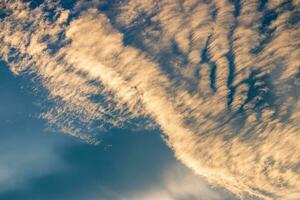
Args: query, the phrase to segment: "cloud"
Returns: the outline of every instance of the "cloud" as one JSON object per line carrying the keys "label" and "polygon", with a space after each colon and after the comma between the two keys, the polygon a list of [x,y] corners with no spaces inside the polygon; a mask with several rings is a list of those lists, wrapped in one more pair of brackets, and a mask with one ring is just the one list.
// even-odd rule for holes
{"label": "cloud", "polygon": [[136,192],[123,199],[127,199],[138,200],[138,199],[145,200],[157,199],[166,200],[189,199],[195,199],[199,200],[203,199],[210,200],[219,200],[223,199],[230,198],[228,194],[223,194],[219,191],[214,190],[209,188],[201,179],[183,167],[179,165],[175,165],[169,166],[162,172],[162,180],[160,185],[156,186],[155,185],[151,188],[146,189],[141,191]]}
{"label": "cloud", "polygon": [[41,121],[33,118],[33,113],[38,111],[37,107],[32,104],[32,101],[36,101],[38,99],[29,94],[23,92],[27,85],[20,86],[17,79],[12,74],[4,63],[0,63],[0,70],[1,78],[0,82],[1,88],[0,111],[0,125],[1,129],[0,134],[1,139],[0,142],[0,195],[8,191],[26,188],[30,179],[56,172],[64,168],[64,164],[61,158],[56,153],[57,146],[68,144],[70,140],[62,137],[60,134],[45,134],[41,128]]}
{"label": "cloud", "polygon": [[[66,132],[93,143],[98,143],[88,134],[82,134],[83,127],[93,128],[93,121],[111,126],[121,126],[128,120],[143,118],[150,118],[165,134],[166,140],[178,159],[213,184],[227,188],[242,198],[246,193],[264,199],[294,199],[300,194],[299,171],[300,152],[299,145],[299,58],[299,22],[291,22],[291,18],[299,9],[298,3],[290,2],[259,4],[254,1],[191,1],[181,2],[168,0],[149,3],[135,0],[114,5],[114,16],[108,10],[87,9],[68,24],[65,10],[58,8],[54,9],[56,19],[48,19],[43,7],[53,7],[46,3],[33,10],[27,9],[25,3],[6,3],[9,10],[16,10],[1,22],[1,42],[3,59],[11,65],[11,70],[17,73],[22,71],[34,73],[49,92],[49,98],[57,101],[56,108],[44,115],[52,124],[56,124]],[[59,49],[51,48],[51,44],[59,45]],[[99,101],[92,99],[98,95]],[[36,16],[43,20],[36,21]],[[24,18],[24,11],[28,17]],[[84,7],[96,6],[93,4]]]}
{"label": "cloud", "polygon": [[[56,147],[55,155],[63,162],[63,168],[52,168],[58,164],[49,159],[50,163],[46,162],[41,158],[37,160],[52,167],[51,171],[44,170],[42,174],[35,175],[31,173],[20,187],[13,187],[6,191],[0,192],[0,198],[5,199],[52,199],[67,199],[82,200],[86,199],[121,200],[137,198],[142,199],[150,198],[155,192],[161,200],[165,196],[173,200],[186,199],[235,199],[218,188],[210,189],[201,177],[197,176],[173,158],[172,151],[161,142],[161,138],[158,131],[148,131],[132,132],[129,130],[113,130],[111,135],[107,137],[103,144],[96,146],[80,143],[73,142]],[[102,147],[110,143],[114,145],[108,149]],[[28,171],[24,167],[19,172]],[[45,155],[45,159],[50,158]],[[28,172],[32,172],[29,167]]]}
{"label": "cloud", "polygon": [[[1,185],[0,193],[2,193],[14,189],[26,187],[26,182],[32,178],[41,176],[54,171],[60,170],[63,166],[63,162],[55,154],[53,148],[54,145],[43,141],[44,149],[32,143],[28,142],[28,144],[12,142],[5,141],[7,145],[3,142],[1,150],[0,169],[0,187]],[[16,144],[21,147],[18,149],[14,148]],[[17,137],[21,138],[20,136]]]}

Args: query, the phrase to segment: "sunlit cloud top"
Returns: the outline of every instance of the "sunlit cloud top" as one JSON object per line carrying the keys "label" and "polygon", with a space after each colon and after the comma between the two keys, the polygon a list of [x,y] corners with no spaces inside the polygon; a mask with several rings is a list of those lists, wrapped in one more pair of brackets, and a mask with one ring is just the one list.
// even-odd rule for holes
{"label": "sunlit cloud top", "polygon": [[[298,1],[254,1],[219,0],[213,1],[190,0],[184,1],[169,0],[159,1],[144,1],[134,0],[113,2],[95,1],[80,1],[68,6],[59,1],[55,3],[48,1],[39,3],[1,0],[0,51],[1,59],[7,62],[11,71],[18,75],[26,75],[32,77],[33,84],[38,82],[47,90],[48,101],[54,105],[40,116],[64,132],[96,145],[100,141],[90,134],[90,130],[126,126],[130,124],[139,124],[139,128],[159,127],[177,158],[199,175],[205,177],[211,184],[227,188],[241,198],[251,196],[262,199],[297,199],[300,195],[300,104],[299,100],[300,72],[300,25],[299,21],[300,5]],[[33,85],[37,90],[41,87]]]}

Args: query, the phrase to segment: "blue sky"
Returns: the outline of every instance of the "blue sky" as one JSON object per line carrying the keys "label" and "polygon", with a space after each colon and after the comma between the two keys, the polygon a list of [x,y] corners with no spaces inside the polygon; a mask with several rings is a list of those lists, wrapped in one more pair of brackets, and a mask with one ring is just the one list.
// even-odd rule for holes
{"label": "blue sky", "polygon": [[298,200],[300,195],[300,102],[300,73],[299,69],[300,47],[300,3],[296,0],[210,0],[119,0],[90,0],[0,0],[0,190],[0,200],[15,199],[136,200],[232,200],[236,198],[266,200],[273,199]]}
{"label": "blue sky", "polygon": [[[83,200],[87,199],[120,200],[139,198],[146,199],[153,195],[161,195],[161,199],[184,200],[207,199],[225,200],[234,199],[232,195],[219,189],[212,189],[206,183],[175,159],[172,152],[163,141],[161,134],[158,130],[148,131],[133,131],[129,129],[113,129],[104,133],[98,133],[104,141],[96,146],[59,132],[50,131],[46,122],[37,118],[41,111],[40,107],[41,99],[34,94],[26,77],[16,77],[8,69],[7,65],[2,62],[0,69],[1,78],[0,83],[1,94],[0,105],[0,124],[1,128],[0,137],[0,200],[53,200],[66,199]],[[192,191],[187,190],[178,195],[173,194],[166,182],[175,182],[179,185],[193,184]]]}

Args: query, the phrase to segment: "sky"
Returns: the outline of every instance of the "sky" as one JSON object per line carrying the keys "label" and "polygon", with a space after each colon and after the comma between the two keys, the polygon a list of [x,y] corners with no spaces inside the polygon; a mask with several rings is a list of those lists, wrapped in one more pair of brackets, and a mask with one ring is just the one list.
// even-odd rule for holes
{"label": "sky", "polygon": [[46,122],[37,118],[40,111],[41,98],[33,93],[27,79],[23,77],[16,77],[8,70],[8,66],[2,62],[0,66],[1,78],[0,84],[2,93],[0,107],[1,128],[0,169],[0,199],[21,200],[37,200],[66,199],[83,200],[87,199],[104,200],[158,199],[167,200],[192,200],[196,199],[227,200],[235,199],[233,195],[219,188],[214,188],[183,165],[173,156],[171,149],[166,146],[159,130],[147,131],[124,129],[114,129],[103,133],[103,143],[97,146],[83,142],[73,137],[49,129]]}
{"label": "sky", "polygon": [[65,0],[0,0],[0,68],[1,72],[0,137],[0,199],[55,199],[146,200],[150,199],[173,200],[239,200],[299,200],[300,192],[300,89],[300,70],[299,66],[300,50],[300,5],[298,0],[217,0],[213,1],[199,0],[178,1],[174,0],[106,0]]}

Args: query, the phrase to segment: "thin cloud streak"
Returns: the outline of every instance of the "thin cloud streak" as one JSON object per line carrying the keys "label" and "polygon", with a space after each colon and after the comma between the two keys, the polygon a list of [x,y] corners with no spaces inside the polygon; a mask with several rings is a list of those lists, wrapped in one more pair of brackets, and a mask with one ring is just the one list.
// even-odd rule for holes
{"label": "thin cloud streak", "polygon": [[[181,3],[169,0],[149,3],[137,1],[124,2],[120,6],[120,13],[115,20],[110,20],[106,14],[94,9],[87,9],[68,25],[67,21],[68,12],[61,9],[56,9],[58,16],[54,22],[47,20],[41,8],[29,11],[23,3],[6,3],[9,8],[16,10],[1,22],[1,43],[4,47],[1,51],[2,57],[11,65],[11,70],[17,73],[24,71],[34,73],[41,81],[50,94],[49,98],[58,101],[57,108],[43,115],[50,123],[57,124],[66,132],[92,143],[99,143],[88,134],[82,135],[82,130],[73,125],[79,121],[88,127],[93,119],[114,126],[121,126],[125,121],[136,118],[151,118],[164,132],[167,142],[179,160],[212,183],[226,188],[243,198],[246,193],[264,199],[295,199],[300,195],[299,168],[300,154],[299,141],[299,123],[300,116],[299,89],[299,36],[299,24],[288,27],[290,16],[299,9],[299,5],[293,4],[293,10],[285,10],[271,1],[265,6],[278,14],[267,28],[273,31],[271,35],[259,33],[264,27],[260,27],[259,21],[263,19],[265,14],[257,9],[258,5],[257,1],[241,1],[239,6],[227,0],[207,2],[201,1],[189,1]],[[126,33],[121,33],[116,27],[128,27],[136,22],[142,12],[149,16],[153,24],[160,27],[156,31],[150,26],[136,36],[142,38],[141,48],[123,44]],[[58,38],[62,32],[66,37],[57,43],[65,43],[57,52],[51,53],[48,46]],[[168,64],[173,73],[167,73],[162,65],[160,55],[169,54]],[[17,49],[17,56],[22,57],[11,62],[12,48]],[[100,94],[104,101],[96,102],[90,97]],[[197,82],[193,92],[188,90],[190,82]],[[25,22],[32,23],[29,30],[24,26]],[[37,21],[35,16],[39,16],[43,21]],[[122,16],[132,16],[124,21]],[[50,39],[42,41],[47,34]],[[271,37],[271,41],[265,41],[266,37]],[[174,44],[178,52],[173,53]],[[256,47],[260,52],[253,52]],[[112,117],[117,113],[119,118]],[[155,36],[160,38],[155,42]]]}

